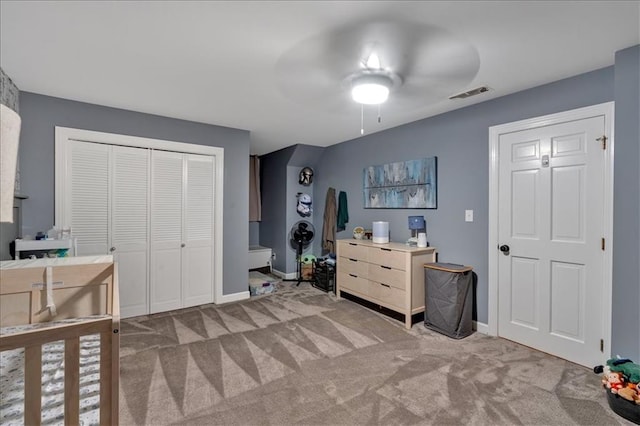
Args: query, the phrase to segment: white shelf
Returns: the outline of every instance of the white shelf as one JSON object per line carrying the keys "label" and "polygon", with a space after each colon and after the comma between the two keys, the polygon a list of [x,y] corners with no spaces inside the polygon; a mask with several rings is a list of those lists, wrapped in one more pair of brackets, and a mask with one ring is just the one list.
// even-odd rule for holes
{"label": "white shelf", "polygon": [[76,241],[74,237],[69,239],[43,240],[25,240],[19,239],[15,240],[15,258],[16,260],[20,259],[20,252],[25,251],[45,250],[66,249],[70,250],[69,255],[71,256],[75,256],[75,251]]}

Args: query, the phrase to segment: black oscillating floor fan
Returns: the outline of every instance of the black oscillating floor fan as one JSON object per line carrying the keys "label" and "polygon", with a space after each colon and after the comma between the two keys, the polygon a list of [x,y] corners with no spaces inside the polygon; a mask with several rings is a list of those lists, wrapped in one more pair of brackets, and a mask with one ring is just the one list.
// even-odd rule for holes
{"label": "black oscillating floor fan", "polygon": [[300,220],[292,226],[289,235],[290,246],[296,250],[296,263],[297,267],[296,272],[296,278],[284,281],[297,281],[297,285],[304,281],[311,281],[309,280],[304,280],[302,276],[302,254],[304,249],[313,241],[315,234],[314,226],[308,221],[304,220]]}

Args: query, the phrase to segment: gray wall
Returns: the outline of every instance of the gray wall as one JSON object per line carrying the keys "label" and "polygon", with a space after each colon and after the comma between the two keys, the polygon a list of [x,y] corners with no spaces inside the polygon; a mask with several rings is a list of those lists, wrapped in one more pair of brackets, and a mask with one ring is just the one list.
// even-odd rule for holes
{"label": "gray wall", "polygon": [[[316,193],[325,193],[329,186],[348,192],[350,223],[346,230],[338,234],[338,238],[349,238],[354,227],[360,225],[370,229],[373,220],[389,220],[392,240],[402,241],[408,238],[407,215],[424,214],[427,222],[427,234],[429,243],[438,249],[440,261],[471,265],[478,276],[477,301],[477,320],[486,324],[488,317],[488,187],[489,175],[488,130],[490,126],[605,102],[613,100],[613,66],[458,110],[367,136],[327,148],[318,167]],[[438,156],[438,208],[434,210],[417,209],[363,209],[362,190],[362,171],[364,166],[431,156]],[[474,209],[474,223],[464,222],[464,209]],[[319,199],[316,208],[323,209],[323,201]]]}
{"label": "gray wall", "polygon": [[224,249],[223,294],[230,294],[247,290],[248,205],[250,136],[247,131],[192,122],[72,101],[25,92],[21,92],[20,100],[22,123],[20,150],[20,167],[23,193],[29,197],[23,204],[23,234],[34,235],[38,231],[46,231],[54,225],[54,127],[60,126],[218,147],[225,148],[223,251]]}
{"label": "gray wall", "polygon": [[[614,67],[608,67],[417,122],[327,148],[318,167],[316,193],[324,193],[330,185],[348,193],[351,222],[345,232],[339,233],[339,237],[347,238],[355,225],[369,227],[372,220],[386,220],[390,222],[392,239],[401,241],[409,236],[406,221],[409,214],[424,214],[427,220],[428,241],[439,250],[439,260],[472,265],[478,276],[477,301],[477,319],[486,324],[488,315],[488,184],[489,178],[488,127],[495,125],[601,103],[614,100]],[[362,208],[362,195],[361,174],[364,166],[434,155],[438,157],[438,210],[366,210]],[[612,351],[638,360],[639,355],[638,318],[638,212],[633,212],[616,217],[614,244],[614,253],[626,250],[628,262],[624,265],[617,264],[613,285],[614,291],[614,310],[619,309],[616,301],[628,297],[627,303],[636,305],[614,315]],[[635,137],[630,136],[627,141],[619,141],[616,133],[616,174],[630,174],[625,192],[631,192],[632,210],[638,207],[638,144],[637,129],[638,117],[637,96],[635,107],[630,100],[616,106],[616,132],[623,121],[628,128],[635,126]],[[622,53],[617,57],[615,72],[619,80],[638,79],[637,58],[630,53]],[[626,159],[619,159],[618,144],[633,145]],[[474,223],[464,222],[464,209],[474,209]],[[628,228],[633,228],[637,233],[620,242],[616,240]],[[322,208],[319,197],[315,208]],[[629,84],[625,84],[622,90],[629,91]],[[631,90],[630,99],[638,93]],[[616,179],[616,194],[619,187]],[[630,115],[624,119],[621,114]]]}
{"label": "gray wall", "polygon": [[286,272],[288,245],[287,237],[288,233],[286,213],[287,193],[287,165],[296,148],[295,146],[291,146],[260,157],[261,163],[261,181],[262,219],[260,225],[259,237],[260,245],[272,248],[272,252],[276,257],[272,264],[273,268],[279,271]]}
{"label": "gray wall", "polygon": [[[350,221],[346,230],[338,234],[338,238],[349,238],[354,227],[359,225],[369,228],[373,220],[389,220],[392,240],[402,241],[410,235],[406,225],[408,215],[423,214],[427,221],[427,233],[430,244],[438,248],[440,260],[472,265],[478,276],[477,301],[477,320],[486,324],[488,316],[488,127],[496,125],[615,100],[615,184],[613,252],[613,307],[612,354],[640,360],[639,310],[640,302],[640,176],[638,171],[640,162],[640,87],[640,45],[616,53],[615,65],[524,91],[329,147],[325,151],[316,171],[316,194],[324,194],[329,186],[348,192]],[[363,209],[361,174],[365,166],[428,156],[438,156],[438,210],[381,210]],[[464,209],[474,209],[474,223],[464,223]],[[316,209],[324,209],[324,201],[317,197]],[[316,220],[316,228],[322,224]]]}
{"label": "gray wall", "polygon": [[251,246],[255,245],[259,245],[259,240],[260,222],[249,222],[249,245]]}
{"label": "gray wall", "polygon": [[612,333],[613,353],[630,358],[637,362],[640,360],[640,267],[640,70],[640,45],[615,53],[615,127],[614,210],[613,261],[613,328]]}
{"label": "gray wall", "polygon": [[[320,240],[321,230],[316,224],[318,215],[322,221],[322,211],[318,213],[314,191],[314,182],[309,186],[299,185],[299,171],[307,165],[315,170],[316,165],[324,150],[319,147],[299,144],[261,156],[262,214],[262,220],[260,224],[260,245],[272,248],[277,257],[272,266],[279,272],[291,273],[296,271],[296,251],[289,245],[289,233],[292,226],[300,220],[307,220],[315,224],[316,230],[315,242]],[[298,193],[305,193],[311,195],[313,200],[312,208],[314,213],[309,217],[301,217],[296,210]],[[306,248],[303,253],[314,253],[313,247]]]}

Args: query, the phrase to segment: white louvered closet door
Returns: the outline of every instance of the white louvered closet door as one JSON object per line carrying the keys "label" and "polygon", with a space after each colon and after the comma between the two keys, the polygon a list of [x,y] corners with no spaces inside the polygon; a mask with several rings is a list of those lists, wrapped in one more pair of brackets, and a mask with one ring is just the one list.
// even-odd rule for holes
{"label": "white louvered closet door", "polygon": [[118,263],[119,275],[121,316],[126,317],[148,314],[148,233],[149,163],[150,151],[146,149],[118,146],[113,146],[112,161],[111,244],[114,260]]}
{"label": "white louvered closet door", "polygon": [[151,195],[150,284],[150,312],[154,313],[182,308],[182,263],[183,193],[183,155],[179,153],[153,150],[151,155],[152,161]]}
{"label": "white louvered closet door", "polygon": [[109,230],[110,182],[111,146],[72,140],[69,144],[68,151],[68,168],[67,172],[69,177],[66,181],[66,191],[69,195],[65,208],[67,221],[64,225],[70,225],[74,236],[77,240],[77,255],[101,255],[108,254],[110,249]]}
{"label": "white louvered closet door", "polygon": [[183,238],[184,243],[182,279],[183,287],[183,307],[194,306],[213,302],[213,238],[214,186],[215,166],[213,157],[189,154],[185,156],[186,169],[184,215],[185,219]]}

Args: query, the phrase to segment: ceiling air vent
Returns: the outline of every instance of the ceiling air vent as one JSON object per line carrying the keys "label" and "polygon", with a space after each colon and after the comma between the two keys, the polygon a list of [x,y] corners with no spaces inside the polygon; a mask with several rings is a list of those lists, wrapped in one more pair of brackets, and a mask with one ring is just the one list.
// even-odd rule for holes
{"label": "ceiling air vent", "polygon": [[486,86],[482,86],[477,88],[451,96],[449,98],[450,100],[455,99],[463,99],[483,93],[489,91],[489,88]]}

